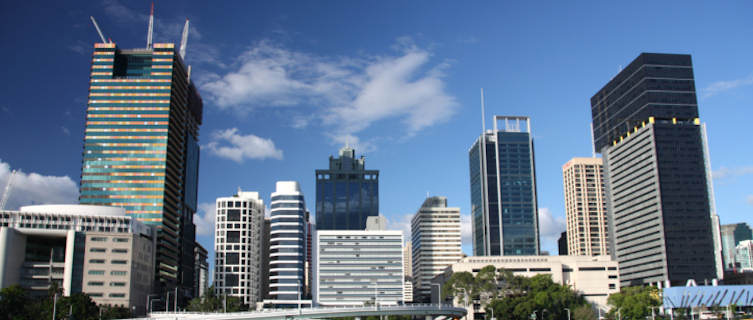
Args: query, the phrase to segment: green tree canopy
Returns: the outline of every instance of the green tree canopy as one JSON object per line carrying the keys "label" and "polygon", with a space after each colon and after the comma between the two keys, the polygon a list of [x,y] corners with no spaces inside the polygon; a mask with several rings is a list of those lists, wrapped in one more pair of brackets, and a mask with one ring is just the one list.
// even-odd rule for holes
{"label": "green tree canopy", "polygon": [[616,319],[618,310],[623,319],[644,319],[651,314],[651,307],[656,307],[661,305],[661,301],[659,297],[657,288],[650,286],[635,286],[633,287],[623,287],[619,293],[614,293],[608,297],[608,304],[613,307],[608,314],[608,318]]}

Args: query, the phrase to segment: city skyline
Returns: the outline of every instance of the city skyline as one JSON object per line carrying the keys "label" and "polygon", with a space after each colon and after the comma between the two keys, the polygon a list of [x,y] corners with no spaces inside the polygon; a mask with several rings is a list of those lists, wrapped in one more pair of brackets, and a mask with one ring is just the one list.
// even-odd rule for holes
{"label": "city skyline", "polygon": [[[651,22],[643,30],[620,31],[615,24],[605,23],[603,31],[626,35],[639,34],[655,27],[670,40],[660,43],[656,34],[645,39],[635,36],[602,45],[571,37],[604,36],[586,23],[541,36],[535,24],[512,18],[521,28],[520,34],[502,33],[521,44],[520,53],[506,53],[492,29],[501,31],[506,24],[475,24],[455,33],[445,29],[434,32],[428,19],[451,15],[443,9],[429,9],[427,20],[418,19],[418,10],[407,10],[394,29],[370,40],[342,46],[375,21],[360,23],[344,17],[359,4],[313,12],[315,17],[334,16],[333,25],[307,31],[310,19],[295,23],[279,17],[294,9],[278,4],[257,11],[272,12],[269,19],[253,24],[260,29],[242,38],[216,19],[219,9],[206,10],[188,4],[175,8],[158,2],[155,32],[158,42],[179,42],[179,32],[169,33],[188,15],[193,21],[186,61],[194,64],[194,76],[203,81],[199,89],[207,105],[206,123],[200,138],[202,157],[199,184],[199,241],[207,248],[213,247],[205,213],[213,211],[212,200],[239,186],[262,193],[266,203],[274,181],[288,179],[300,181],[305,196],[315,200],[313,171],[326,165],[325,159],[349,140],[360,154],[364,149],[370,166],[381,170],[380,211],[402,230],[426,192],[447,196],[467,220],[470,210],[466,149],[479,132],[479,86],[487,89],[487,118],[494,114],[518,114],[530,116],[535,130],[540,217],[554,229],[542,233],[542,251],[555,252],[557,235],[564,229],[564,202],[562,198],[560,165],[569,158],[589,155],[588,100],[623,65],[643,51],[693,53],[701,118],[708,126],[717,210],[723,223],[747,222],[753,199],[751,183],[740,176],[752,174],[749,152],[732,143],[751,114],[750,79],[753,63],[749,61],[751,24],[737,16],[750,7],[711,10],[692,6],[682,9],[689,17],[670,21],[679,24],[671,29],[660,29],[669,23]],[[11,196],[12,204],[75,201],[80,170],[85,102],[86,86],[93,42],[98,38],[87,20],[90,14],[98,18],[107,36],[126,48],[142,46],[147,23],[139,24],[148,11],[148,3],[121,3],[109,1],[99,5],[73,4],[68,16],[51,20],[74,27],[59,40],[34,25],[28,30],[29,40],[3,33],[4,41],[18,50],[50,49],[52,42],[67,49],[55,60],[61,65],[49,70],[46,61],[36,61],[41,66],[15,73],[13,65],[3,78],[6,101],[2,103],[0,171],[7,178],[6,166],[41,175],[35,179],[22,174],[14,192],[27,195],[26,199]],[[243,66],[270,70],[286,58],[294,58],[342,71],[354,67],[357,79],[376,86],[382,78],[413,88],[423,84],[432,95],[417,98],[442,97],[437,103],[447,109],[421,109],[421,104],[386,101],[387,108],[364,113],[350,96],[326,97],[328,104],[345,99],[352,108],[318,110],[339,124],[324,124],[326,117],[307,118],[299,96],[288,91],[299,83],[308,89],[326,77],[298,78],[293,73],[281,79],[291,86],[259,96],[222,91],[228,75],[242,75]],[[491,12],[520,12],[529,18],[537,8],[489,7]],[[358,29],[330,40],[328,30],[352,23]],[[522,68],[496,61],[491,57],[500,54],[532,69],[528,75]],[[28,66],[37,56],[31,52],[27,56],[16,58],[4,53],[6,60]],[[721,24],[701,30],[694,26],[694,19],[713,19]],[[44,87],[55,100],[29,94],[27,87]],[[530,96],[542,86],[557,87],[552,97]],[[30,198],[44,181],[52,198]],[[376,88],[355,85],[354,96],[362,97]],[[576,84],[558,83],[571,72],[583,80]],[[374,17],[386,17],[389,4],[375,8]],[[570,37],[574,47],[552,40],[558,35]],[[464,10],[455,13],[463,20],[480,10]],[[342,121],[355,110],[368,118]],[[5,11],[23,14],[37,7],[21,7]],[[59,13],[39,9],[40,17],[59,17]],[[537,54],[523,58],[523,54],[551,50],[555,57]],[[543,19],[564,22],[557,14],[546,13]],[[276,105],[269,100],[289,96],[292,100]],[[624,6],[627,21],[639,14]],[[440,117],[415,117],[411,109],[424,113]],[[379,67],[404,74],[379,74]],[[250,143],[261,147],[249,151],[240,147]],[[560,105],[567,106],[563,115],[553,115]],[[28,131],[31,123],[39,124],[39,132]],[[390,88],[386,93],[406,94],[398,88]],[[143,25],[143,29],[125,30],[130,25]],[[558,8],[577,15],[577,8]],[[584,45],[571,56],[564,52]],[[597,47],[608,51],[585,54]],[[49,161],[48,153],[56,154],[56,161]],[[427,163],[427,156],[443,160]],[[39,76],[53,70],[55,77]],[[724,40],[712,39],[725,31]],[[350,84],[341,78],[332,84]],[[50,117],[39,117],[39,112],[49,113]],[[472,52],[493,52],[491,56]],[[361,60],[342,66],[348,60]]]}

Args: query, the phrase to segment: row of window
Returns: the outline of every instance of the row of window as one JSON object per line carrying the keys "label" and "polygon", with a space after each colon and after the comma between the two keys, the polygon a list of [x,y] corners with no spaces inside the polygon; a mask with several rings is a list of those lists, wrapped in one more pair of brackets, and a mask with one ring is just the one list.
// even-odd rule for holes
{"label": "row of window", "polygon": [[[118,282],[112,281],[114,282],[109,282],[109,286],[114,287],[125,287],[127,283],[125,282]],[[89,286],[104,286],[104,282],[102,281],[90,281],[86,283]]]}
{"label": "row of window", "polygon": [[[106,242],[108,239],[108,237],[91,237],[90,240],[96,242]],[[116,242],[124,243],[129,241],[129,239],[127,238],[121,238],[115,237],[111,239],[113,240],[111,241]]]}
{"label": "row of window", "polygon": [[[125,276],[127,275],[127,271],[110,271],[110,275],[115,276]],[[88,273],[90,275],[105,275],[105,271],[103,270],[89,270]]]}
{"label": "row of window", "polygon": [[[128,250],[127,249],[117,248],[113,248],[112,250],[111,248],[111,253],[117,253],[124,254],[128,253]],[[94,247],[89,250],[91,252],[103,253],[107,251],[105,248],[94,248]]]}
{"label": "row of window", "polygon": [[[94,264],[104,264],[106,261],[103,259],[91,259],[90,258],[89,263]],[[111,260],[111,264],[119,264],[124,265],[128,263],[128,261],[126,260]]]}
{"label": "row of window", "polygon": [[[107,295],[112,298],[125,298],[127,294],[123,293],[111,293]],[[95,298],[102,297],[104,296],[103,293],[94,293],[90,292],[86,294],[88,295]]]}

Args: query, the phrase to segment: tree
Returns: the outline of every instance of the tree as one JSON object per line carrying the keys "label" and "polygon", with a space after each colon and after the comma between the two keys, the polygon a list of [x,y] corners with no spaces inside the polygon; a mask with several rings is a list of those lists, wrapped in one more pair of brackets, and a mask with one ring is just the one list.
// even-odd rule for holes
{"label": "tree", "polygon": [[493,309],[498,318],[528,320],[535,311],[538,320],[546,319],[566,319],[566,308],[573,310],[581,306],[587,306],[586,300],[568,287],[553,282],[550,275],[541,274],[530,278],[519,276],[506,276],[505,293],[494,299],[489,304],[489,308]]}
{"label": "tree", "polygon": [[227,312],[235,312],[248,310],[248,306],[244,305],[238,297],[226,296],[228,297],[216,295],[214,287],[212,285],[205,293],[202,297],[195,298],[190,301],[187,310],[197,312],[213,312],[217,311],[221,312],[225,310],[225,300],[227,303]]}
{"label": "tree", "polygon": [[659,297],[657,288],[650,286],[635,286],[633,287],[623,287],[619,293],[614,293],[608,297],[608,304],[613,307],[608,314],[609,318],[617,319],[616,315],[619,309],[622,319],[644,319],[651,314],[651,307],[661,306],[661,301]]}
{"label": "tree", "polygon": [[452,274],[449,280],[445,282],[442,287],[441,300],[445,299],[449,296],[458,299],[461,304],[465,305],[470,302],[470,298],[475,295],[476,280],[470,272],[458,272]]}
{"label": "tree", "polygon": [[0,319],[14,320],[17,319],[26,319],[30,318],[27,310],[28,305],[31,300],[25,289],[18,285],[13,285],[0,290]]}
{"label": "tree", "polygon": [[591,306],[587,305],[581,305],[572,310],[572,319],[577,320],[598,320],[598,317]]}

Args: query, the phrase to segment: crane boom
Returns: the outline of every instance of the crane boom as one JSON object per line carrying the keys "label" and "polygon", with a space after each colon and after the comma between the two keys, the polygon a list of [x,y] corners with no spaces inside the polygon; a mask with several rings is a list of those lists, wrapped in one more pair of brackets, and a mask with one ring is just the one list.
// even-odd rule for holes
{"label": "crane boom", "polygon": [[154,18],[154,1],[153,3],[152,1],[150,14],[148,27],[147,42],[147,49],[153,48],[152,47],[153,28]]}
{"label": "crane boom", "polygon": [[187,17],[182,34],[180,46],[179,51],[179,53],[182,59],[185,59],[185,56],[188,38],[189,26],[189,20]]}
{"label": "crane boom", "polygon": [[98,34],[102,41],[102,43],[107,43],[107,42],[103,34],[94,17],[92,16],[90,16],[92,22]]}
{"label": "crane boom", "polygon": [[16,170],[13,170],[10,174],[7,182],[6,185],[2,199],[0,199],[0,210],[4,210],[7,202],[8,201],[10,192],[12,188],[13,179],[17,172]]}

